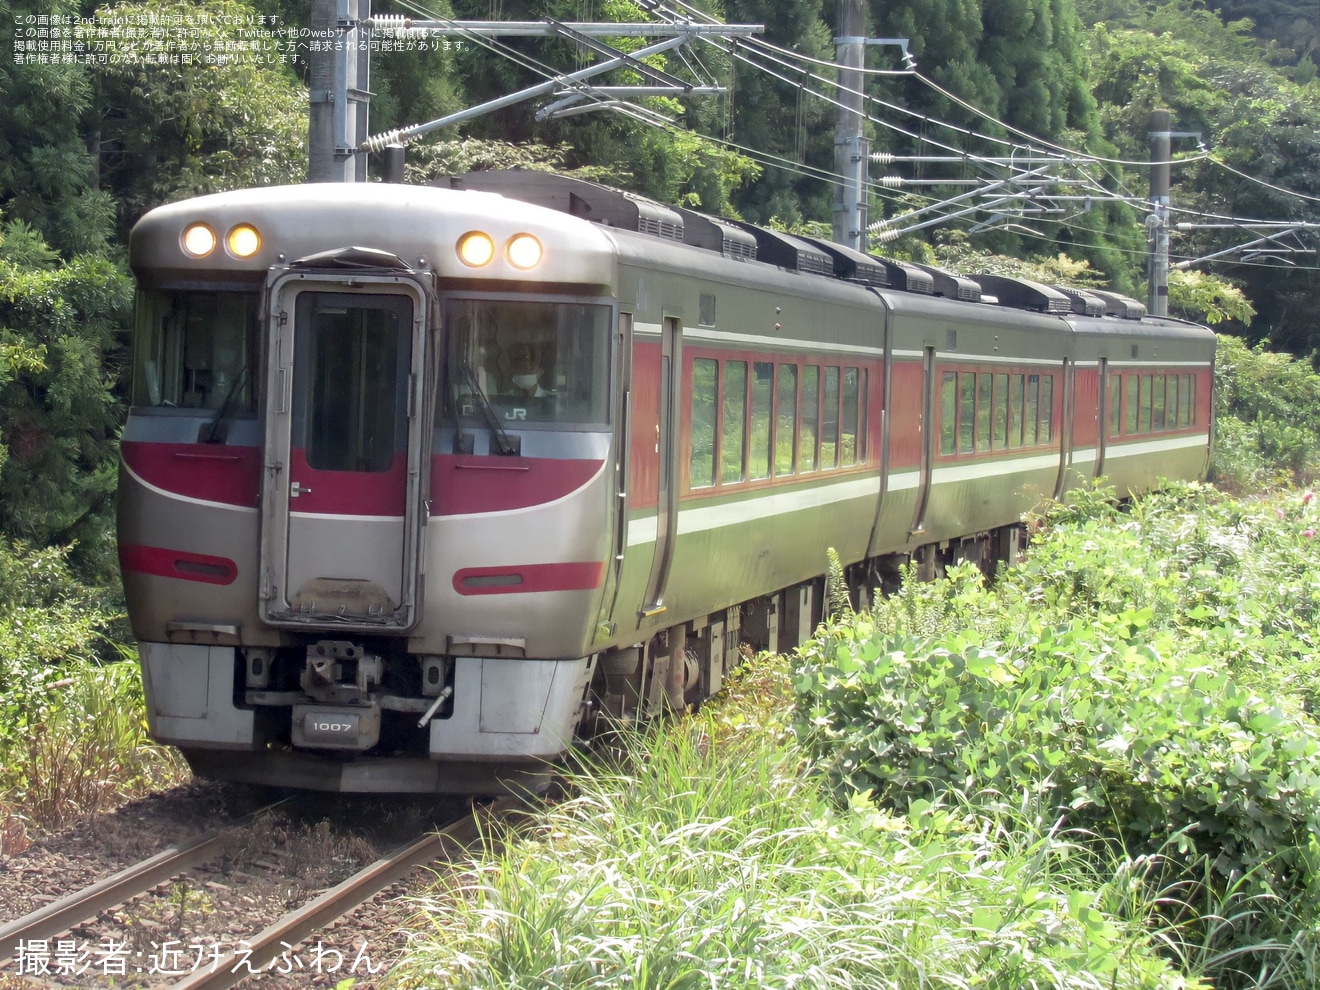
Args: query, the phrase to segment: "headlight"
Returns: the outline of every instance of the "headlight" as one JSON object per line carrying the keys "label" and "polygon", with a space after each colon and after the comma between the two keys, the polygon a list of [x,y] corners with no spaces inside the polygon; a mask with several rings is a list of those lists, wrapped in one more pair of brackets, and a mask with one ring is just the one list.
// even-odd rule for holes
{"label": "headlight", "polygon": [[480,267],[489,263],[495,255],[493,239],[487,234],[479,231],[473,231],[460,236],[456,248],[458,256],[463,263],[472,267]]}
{"label": "headlight", "polygon": [[240,224],[231,229],[226,238],[226,245],[229,252],[237,258],[244,259],[254,256],[260,249],[262,245],[261,237],[256,228],[249,224]]}
{"label": "headlight", "polygon": [[217,242],[217,237],[213,229],[205,223],[194,223],[184,229],[181,239],[182,247],[185,253],[194,258],[203,258],[207,256],[215,249]]}
{"label": "headlight", "polygon": [[537,238],[530,234],[522,233],[513,236],[506,245],[506,256],[510,264],[519,269],[525,270],[535,267],[543,258],[543,247]]}

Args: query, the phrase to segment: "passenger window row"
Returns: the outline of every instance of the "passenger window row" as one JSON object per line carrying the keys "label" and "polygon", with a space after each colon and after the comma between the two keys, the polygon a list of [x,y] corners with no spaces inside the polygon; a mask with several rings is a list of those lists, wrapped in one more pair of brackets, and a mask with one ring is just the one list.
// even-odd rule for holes
{"label": "passenger window row", "polygon": [[696,489],[805,474],[853,465],[865,461],[865,420],[866,368],[698,357],[693,359],[689,488]]}
{"label": "passenger window row", "polygon": [[1196,380],[1191,373],[1178,375],[1130,373],[1109,378],[1109,437],[1137,435],[1186,428],[1192,425],[1195,409]]}
{"label": "passenger window row", "polygon": [[940,455],[971,454],[1047,445],[1053,441],[1053,411],[1054,379],[1053,374],[968,372],[943,371],[940,394],[941,418]]}

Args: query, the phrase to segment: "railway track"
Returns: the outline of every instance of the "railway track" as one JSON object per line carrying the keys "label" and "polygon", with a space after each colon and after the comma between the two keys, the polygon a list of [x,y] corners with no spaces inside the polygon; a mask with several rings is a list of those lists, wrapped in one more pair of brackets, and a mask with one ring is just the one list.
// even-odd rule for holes
{"label": "railway track", "polygon": [[[346,915],[417,868],[454,857],[478,836],[478,819],[495,820],[522,804],[517,798],[502,798],[474,813],[465,814],[444,827],[401,845],[249,937],[232,943],[236,947],[228,952],[213,951],[174,982],[160,981],[167,970],[156,970],[151,986],[168,986],[173,990],[219,990],[233,986],[257,973],[278,972],[276,965],[312,934]],[[34,945],[49,949],[82,924],[222,855],[224,836],[232,827],[179,844],[0,927],[0,965],[18,960],[21,974],[25,955],[31,961]],[[131,979],[132,968],[118,971]]]}

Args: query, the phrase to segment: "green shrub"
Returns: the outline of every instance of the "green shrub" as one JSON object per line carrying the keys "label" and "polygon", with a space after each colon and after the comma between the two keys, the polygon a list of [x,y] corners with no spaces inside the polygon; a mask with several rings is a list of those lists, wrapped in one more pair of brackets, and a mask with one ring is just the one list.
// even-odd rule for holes
{"label": "green shrub", "polygon": [[1204,486],[1185,486],[1121,506],[1088,493],[1048,514],[1026,563],[1005,572],[992,590],[971,567],[952,568],[946,579],[925,586],[910,584],[867,616],[827,625],[801,652],[795,676],[797,737],[833,781],[837,801],[865,791],[898,814],[954,803],[994,819],[1022,793],[1035,794],[1069,828],[1136,861],[1158,863],[1147,881],[1171,892],[1169,915],[1189,915],[1178,936],[1206,946],[1227,942],[1227,950],[1199,953],[1221,985],[1258,986],[1240,974],[1248,962],[1286,982],[1319,957],[1314,907],[1320,888],[1320,727],[1311,714],[1317,710],[1316,618],[1320,615],[1320,563],[1315,552],[1320,513],[1310,492],[1250,503],[1232,501]]}
{"label": "green shrub", "polygon": [[53,828],[79,813],[96,810],[182,773],[179,757],[147,739],[140,677],[133,651],[123,644],[128,635],[116,589],[93,588],[82,583],[69,567],[69,548],[30,549],[21,544],[0,543],[0,805],[20,809],[28,821]]}
{"label": "green shrub", "polygon": [[1249,348],[1240,338],[1220,334],[1217,345],[1215,380],[1216,450],[1211,479],[1230,490],[1243,491],[1281,481],[1304,482],[1320,474],[1320,377],[1307,365],[1286,354],[1267,352],[1260,346]]}

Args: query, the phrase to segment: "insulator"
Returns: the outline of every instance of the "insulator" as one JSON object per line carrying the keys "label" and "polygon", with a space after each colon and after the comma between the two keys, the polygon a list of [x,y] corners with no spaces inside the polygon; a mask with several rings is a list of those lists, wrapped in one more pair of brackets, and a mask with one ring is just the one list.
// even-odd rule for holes
{"label": "insulator", "polygon": [[373,153],[380,153],[386,146],[397,144],[405,144],[401,129],[394,129],[380,134],[368,137],[363,143],[361,147],[366,150]]}
{"label": "insulator", "polygon": [[426,34],[424,30],[414,29],[412,19],[399,14],[381,14],[372,16],[369,23],[374,34],[381,37],[402,39]]}
{"label": "insulator", "polygon": [[876,242],[885,243],[896,240],[900,236],[900,232],[890,229],[882,229],[874,233],[873,238]]}
{"label": "insulator", "polygon": [[904,177],[891,175],[882,177],[878,180],[878,184],[887,188],[898,188],[905,184],[906,181]]}
{"label": "insulator", "polygon": [[896,155],[886,152],[874,152],[869,156],[871,162],[878,164],[891,164],[895,159]]}

